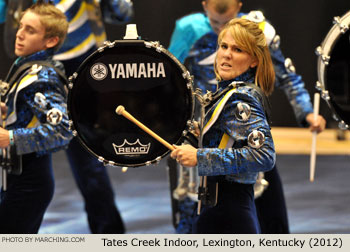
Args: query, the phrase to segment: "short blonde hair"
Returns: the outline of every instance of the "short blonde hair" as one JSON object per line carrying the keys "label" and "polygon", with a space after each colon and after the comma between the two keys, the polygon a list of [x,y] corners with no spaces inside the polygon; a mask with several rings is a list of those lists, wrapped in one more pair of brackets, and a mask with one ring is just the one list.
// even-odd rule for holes
{"label": "short blonde hair", "polygon": [[41,24],[45,27],[45,34],[44,38],[50,38],[58,36],[59,40],[58,44],[53,48],[56,52],[61,46],[65,40],[68,29],[68,24],[67,19],[64,13],[53,5],[52,3],[46,3],[39,1],[34,4],[23,12],[21,18],[27,12],[29,11],[38,15],[40,19]]}
{"label": "short blonde hair", "polygon": [[[235,18],[228,22],[220,33],[218,39],[218,45],[220,46],[223,38],[227,32],[231,32],[230,33],[237,44],[239,48],[246,52],[251,56],[255,58],[258,62],[256,69],[255,84],[259,84],[259,85],[262,90],[266,95],[270,95],[273,91],[275,78],[275,74],[268,46],[263,31],[259,28],[258,24],[252,21],[245,19],[239,18]],[[222,80],[217,71],[216,61],[215,60],[214,69],[218,80]]]}

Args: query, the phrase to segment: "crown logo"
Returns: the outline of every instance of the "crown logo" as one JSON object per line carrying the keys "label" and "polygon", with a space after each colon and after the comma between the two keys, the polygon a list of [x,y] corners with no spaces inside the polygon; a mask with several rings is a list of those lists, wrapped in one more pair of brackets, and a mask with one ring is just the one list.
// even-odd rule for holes
{"label": "crown logo", "polygon": [[125,138],[123,144],[119,145],[117,145],[113,143],[112,144],[115,151],[116,155],[141,155],[148,154],[150,147],[150,143],[149,143],[146,145],[141,144],[139,139],[138,139],[133,143],[129,143]]}

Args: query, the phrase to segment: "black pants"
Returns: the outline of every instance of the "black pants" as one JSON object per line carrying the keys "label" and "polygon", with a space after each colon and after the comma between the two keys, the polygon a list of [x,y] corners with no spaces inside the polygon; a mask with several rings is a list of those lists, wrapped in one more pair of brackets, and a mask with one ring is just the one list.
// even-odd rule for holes
{"label": "black pants", "polygon": [[[289,234],[289,225],[286,205],[282,183],[276,166],[270,171],[265,173],[265,179],[269,182],[269,186],[259,198],[255,200],[256,208],[257,213],[261,229],[261,233],[266,234]],[[192,214],[196,206],[196,203],[187,198],[183,201],[179,201],[180,215],[180,220],[178,225],[176,229],[177,233],[192,233]]]}
{"label": "black pants", "polygon": [[22,156],[23,167],[23,171],[21,175],[8,175],[7,186],[7,191],[1,191],[0,214],[0,233],[5,234],[31,234],[38,233],[45,212],[53,196],[54,190],[54,183],[51,158],[51,153],[37,158],[35,153]]}
{"label": "black pants", "polygon": [[260,225],[262,233],[267,234],[287,234],[290,232],[289,229],[287,210],[283,189],[282,183],[276,165],[272,170],[264,174],[265,178],[270,184],[260,197],[255,200],[256,207]]}
{"label": "black pants", "polygon": [[125,231],[124,225],[114,200],[114,193],[109,178],[106,167],[93,156],[84,149],[78,141],[77,138],[73,138],[70,143],[66,152],[75,180],[81,192],[85,202],[85,208],[88,218],[89,227],[92,233],[124,233]]}
{"label": "black pants", "polygon": [[202,234],[253,234],[260,233],[260,230],[254,202],[254,196],[253,185],[224,181],[220,181],[218,189],[218,200],[217,205],[213,207],[203,206],[200,215],[195,217],[194,219],[192,232]]}

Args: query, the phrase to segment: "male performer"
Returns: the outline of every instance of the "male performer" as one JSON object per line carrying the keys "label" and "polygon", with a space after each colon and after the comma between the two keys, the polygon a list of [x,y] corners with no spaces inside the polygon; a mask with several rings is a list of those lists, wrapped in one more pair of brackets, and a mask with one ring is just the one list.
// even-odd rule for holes
{"label": "male performer", "polygon": [[[106,33],[103,25],[103,21],[112,24],[122,24],[130,21],[134,14],[132,0],[53,0],[55,6],[64,12],[67,17],[69,23],[69,27],[67,37],[63,45],[55,55],[54,59],[59,60],[64,64],[65,70],[68,77],[74,73],[82,62],[91,54],[106,40]],[[75,179],[84,199],[90,229],[92,233],[125,233],[125,228],[123,222],[114,200],[114,192],[105,166],[89,153],[81,146],[76,138],[73,138],[66,151],[70,165]],[[5,0],[0,0],[0,4]],[[101,12],[103,12],[103,19]]]}
{"label": "male performer", "polygon": [[16,149],[11,158],[22,158],[22,174],[8,174],[6,188],[2,187],[0,206],[0,233],[12,234],[17,233],[38,233],[44,214],[53,196],[54,190],[54,183],[51,159],[51,152],[58,150],[67,145],[72,136],[69,130],[68,119],[66,108],[66,93],[64,87],[65,76],[58,73],[63,70],[63,65],[51,59],[54,53],[63,43],[68,27],[65,15],[51,4],[38,3],[27,9],[21,18],[16,36],[15,53],[18,57],[12,66],[6,80],[9,85],[5,93],[5,103],[0,104],[5,117],[6,123],[5,128],[0,128],[0,147],[4,153],[8,148]]}

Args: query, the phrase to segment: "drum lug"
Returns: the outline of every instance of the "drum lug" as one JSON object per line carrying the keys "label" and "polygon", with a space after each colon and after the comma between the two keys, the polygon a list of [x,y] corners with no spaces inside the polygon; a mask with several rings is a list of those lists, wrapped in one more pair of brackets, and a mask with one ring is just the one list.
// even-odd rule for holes
{"label": "drum lug", "polygon": [[316,55],[318,56],[322,55],[322,51],[323,51],[321,46],[318,46],[315,51]]}
{"label": "drum lug", "polygon": [[68,79],[69,82],[73,82],[78,76],[78,73],[76,72],[74,72]]}
{"label": "drum lug", "polygon": [[324,100],[328,102],[330,99],[329,93],[328,90],[323,90],[321,94],[321,96]]}
{"label": "drum lug", "polygon": [[343,24],[341,21],[340,17],[339,16],[335,16],[337,17],[334,17],[333,24],[335,24],[339,26],[340,32],[344,34],[349,28],[350,27],[346,24]]}
{"label": "drum lug", "polygon": [[103,157],[99,156],[98,159],[99,162],[104,162],[105,159]]}
{"label": "drum lug", "polygon": [[321,58],[325,65],[328,65],[330,60],[330,56],[324,55],[322,55]]}
{"label": "drum lug", "polygon": [[145,164],[146,166],[150,166],[151,165],[151,161],[147,161]]}
{"label": "drum lug", "polygon": [[188,71],[187,71],[183,73],[183,78],[187,80],[187,89],[192,90],[194,78]]}
{"label": "drum lug", "polygon": [[192,83],[187,83],[187,89],[191,90],[192,88]]}
{"label": "drum lug", "polygon": [[316,84],[315,88],[317,88],[315,89],[321,92],[324,90],[324,86],[321,82],[317,81]]}
{"label": "drum lug", "polygon": [[113,48],[114,47],[116,42],[115,41],[113,42],[110,41],[106,41],[103,43],[105,47]]}
{"label": "drum lug", "polygon": [[161,45],[159,45],[156,47],[156,51],[159,53],[161,53],[163,48]]}
{"label": "drum lug", "polygon": [[113,41],[115,42],[105,41],[104,40],[103,46],[98,47],[97,50],[99,53],[103,52],[107,46],[108,47],[110,48],[114,47],[115,43],[117,42]]}
{"label": "drum lug", "polygon": [[73,86],[73,81],[78,77],[78,73],[76,72],[74,72],[68,79],[69,83],[68,84],[68,88],[71,89],[72,89],[74,85]]}
{"label": "drum lug", "polygon": [[159,41],[153,41],[149,42],[145,41],[144,43],[147,48],[152,48],[152,47],[156,49],[157,52],[161,53],[163,51],[163,47],[164,46],[160,45]]}
{"label": "drum lug", "polygon": [[187,71],[182,74],[183,78],[187,80],[188,82],[192,83],[194,78],[190,73],[191,72]]}
{"label": "drum lug", "polygon": [[75,138],[77,135],[77,131],[75,130],[73,130],[72,133]]}
{"label": "drum lug", "polygon": [[144,43],[146,47],[147,48],[151,48],[152,47],[152,43],[150,42],[145,41]]}
{"label": "drum lug", "polygon": [[328,65],[330,60],[330,56],[326,55],[323,54],[323,50],[321,46],[318,46],[315,51],[316,55],[321,57],[321,58],[325,65]]}
{"label": "drum lug", "polygon": [[345,130],[349,129],[349,125],[347,125],[344,121],[340,121],[342,122],[339,122],[338,126],[341,130]]}
{"label": "drum lug", "polygon": [[69,130],[72,131],[73,131],[73,124],[72,120],[69,120],[68,122],[69,126]]}
{"label": "drum lug", "polygon": [[160,156],[155,159],[157,164],[159,164],[161,160],[161,157]]}
{"label": "drum lug", "polygon": [[116,166],[116,163],[113,161],[108,161],[108,165],[111,166]]}

